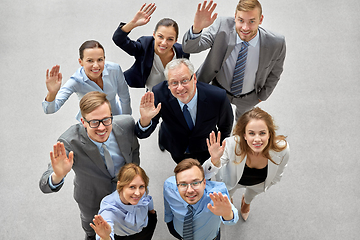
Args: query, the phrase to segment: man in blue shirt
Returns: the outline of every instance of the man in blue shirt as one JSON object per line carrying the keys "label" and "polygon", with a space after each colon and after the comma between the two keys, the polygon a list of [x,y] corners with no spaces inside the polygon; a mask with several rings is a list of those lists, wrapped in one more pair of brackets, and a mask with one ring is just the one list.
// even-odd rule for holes
{"label": "man in blue shirt", "polygon": [[[165,220],[172,235],[178,239],[196,239],[207,240],[220,239],[220,223],[222,222],[227,225],[232,225],[236,224],[239,218],[237,209],[231,204],[228,198],[228,192],[224,183],[220,182],[206,181],[203,168],[198,160],[188,158],[182,161],[174,169],[175,176],[170,177],[165,181],[163,190],[165,210]],[[189,221],[188,215],[192,215]]]}
{"label": "man in blue shirt", "polygon": [[140,164],[139,153],[139,144],[134,132],[134,121],[132,117],[128,115],[122,115],[112,116],[111,107],[105,93],[95,92],[89,92],[80,100],[81,119],[81,123],[72,126],[59,137],[57,144],[54,145],[54,150],[50,154],[51,162],[41,178],[39,184],[41,190],[45,193],[50,193],[59,191],[63,185],[65,177],[72,168],[75,172],[74,185],[74,199],[78,203],[83,228],[86,234],[85,239],[95,239],[95,232],[89,225],[92,221],[94,215],[98,214],[101,200],[107,195],[112,193],[115,189],[116,185],[116,174],[123,165],[131,162],[136,164]]}

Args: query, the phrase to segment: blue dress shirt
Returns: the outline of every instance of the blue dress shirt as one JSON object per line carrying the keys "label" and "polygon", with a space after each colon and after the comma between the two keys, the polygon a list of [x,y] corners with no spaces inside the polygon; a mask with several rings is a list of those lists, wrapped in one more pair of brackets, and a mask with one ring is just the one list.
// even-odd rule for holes
{"label": "blue dress shirt", "polygon": [[[76,93],[79,100],[87,93],[93,91],[97,91],[105,93],[111,105],[113,115],[128,114],[132,113],[130,102],[130,96],[128,86],[126,82],[121,68],[118,64],[106,61],[102,75],[103,83],[103,90],[93,81],[88,78],[82,66],[74,74],[59,90],[54,101],[50,102],[44,100],[42,104],[44,112],[47,114],[54,113],[60,109],[63,104],[67,101],[71,94]],[[80,110],[75,118],[80,122],[81,115]],[[119,100],[115,99],[118,94]]]}
{"label": "blue dress shirt", "polygon": [[[114,234],[120,236],[124,236],[133,235],[142,231],[143,228],[147,226],[148,222],[148,211],[153,210],[153,200],[151,196],[144,194],[140,200],[137,205],[126,205],[121,202],[118,191],[114,191],[113,193],[103,198],[103,200],[101,201],[99,213],[104,219],[111,227],[112,231],[110,237],[114,240]],[[97,234],[96,238],[99,240],[100,238]]]}
{"label": "blue dress shirt", "polygon": [[[115,137],[113,133],[114,132],[111,132],[108,138],[104,143],[106,146],[110,154],[113,161],[114,167],[115,175],[117,175],[121,167],[125,164],[125,160],[122,155]],[[102,157],[105,164],[106,165],[105,157],[104,154],[104,150],[102,147],[102,145],[103,143],[96,142],[89,138],[97,147]]]}
{"label": "blue dress shirt", "polygon": [[[224,183],[211,181],[206,181],[206,185],[203,197],[195,204],[191,206],[194,208],[193,223],[194,239],[211,240],[215,238],[218,234],[221,222],[227,225],[232,225],[236,224],[239,218],[237,209],[232,205],[234,217],[231,221],[226,221],[220,216],[213,214],[207,207],[208,203],[214,204],[208,194],[215,192],[220,192],[224,195],[229,196],[228,191]],[[174,229],[183,237],[183,224],[185,216],[187,212],[187,207],[188,203],[185,202],[180,195],[176,183],[175,175],[165,181],[163,190],[165,211],[165,217],[164,219],[166,223],[173,221]]]}

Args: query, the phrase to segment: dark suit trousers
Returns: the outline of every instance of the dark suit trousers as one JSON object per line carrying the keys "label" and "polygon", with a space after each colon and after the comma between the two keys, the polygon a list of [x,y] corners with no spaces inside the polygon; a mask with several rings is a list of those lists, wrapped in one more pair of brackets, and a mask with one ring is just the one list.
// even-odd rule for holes
{"label": "dark suit trousers", "polygon": [[100,206],[96,208],[90,208],[85,206],[81,204],[78,204],[80,211],[80,215],[82,227],[87,235],[90,236],[94,236],[96,235],[95,231],[91,228],[90,223],[94,222],[93,221],[94,216],[97,215],[99,210]]}
{"label": "dark suit trousers", "polygon": [[171,155],[173,159],[177,164],[183,160],[189,158],[197,159],[202,165],[206,160],[208,160],[210,156],[210,155],[208,151],[204,151],[206,152],[202,152],[194,153],[184,154],[181,156],[176,156],[172,154]]}

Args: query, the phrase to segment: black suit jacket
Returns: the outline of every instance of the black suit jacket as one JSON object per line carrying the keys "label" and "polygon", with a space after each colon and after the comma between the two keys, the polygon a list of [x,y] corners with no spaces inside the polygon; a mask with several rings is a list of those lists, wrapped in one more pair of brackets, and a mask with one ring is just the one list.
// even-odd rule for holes
{"label": "black suit jacket", "polygon": [[173,96],[168,88],[167,81],[165,81],[152,88],[155,96],[155,106],[161,102],[161,109],[158,115],[152,119],[152,125],[146,131],[142,131],[139,127],[139,121],[135,127],[135,134],[139,139],[148,137],[155,129],[161,116],[162,121],[159,133],[159,141],[173,156],[182,157],[188,146],[191,154],[208,152],[206,141],[212,131],[216,132],[220,130],[222,139],[229,136],[231,132],[233,121],[233,114],[231,106],[224,90],[214,86],[201,82],[197,82],[198,99],[197,106],[197,112],[195,126],[191,132],[188,127],[177,99]]}
{"label": "black suit jacket", "polygon": [[[123,50],[130,55],[135,57],[135,62],[129,69],[124,72],[125,79],[130,87],[140,88],[144,88],[152,67],[154,58],[154,40],[153,36],[143,36],[135,41],[131,40],[128,36],[129,33],[124,32],[121,28],[126,24],[121,22],[119,26],[115,31],[112,38],[115,44]],[[183,52],[181,44],[175,42],[174,47],[176,55],[176,58],[189,58],[189,54]]]}

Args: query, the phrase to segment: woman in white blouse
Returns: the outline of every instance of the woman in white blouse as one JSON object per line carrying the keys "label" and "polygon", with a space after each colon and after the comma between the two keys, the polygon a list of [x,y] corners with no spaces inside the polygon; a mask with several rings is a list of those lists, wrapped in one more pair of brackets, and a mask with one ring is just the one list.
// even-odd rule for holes
{"label": "woman in white blouse", "polygon": [[237,188],[245,188],[245,192],[241,201],[241,215],[244,220],[247,220],[250,210],[250,204],[256,195],[266,191],[269,187],[279,182],[289,159],[289,145],[285,139],[287,137],[275,133],[276,128],[271,115],[257,107],[241,115],[233,131],[234,135],[225,139],[221,146],[220,139],[220,132],[217,137],[213,131],[207,140],[208,147],[211,157],[203,165],[207,179],[215,176],[217,181],[221,181],[225,183],[228,189],[232,201],[232,197]]}
{"label": "woman in white blouse", "polygon": [[99,215],[95,215],[93,220],[94,224],[90,224],[97,234],[97,239],[107,240],[111,239],[114,240],[125,239],[148,240],[152,238],[157,222],[157,216],[155,211],[153,208],[153,202],[152,197],[148,195],[148,186],[149,180],[144,170],[136,164],[130,163],[123,166],[120,170],[118,175],[117,190],[111,194],[103,198],[100,206]]}

